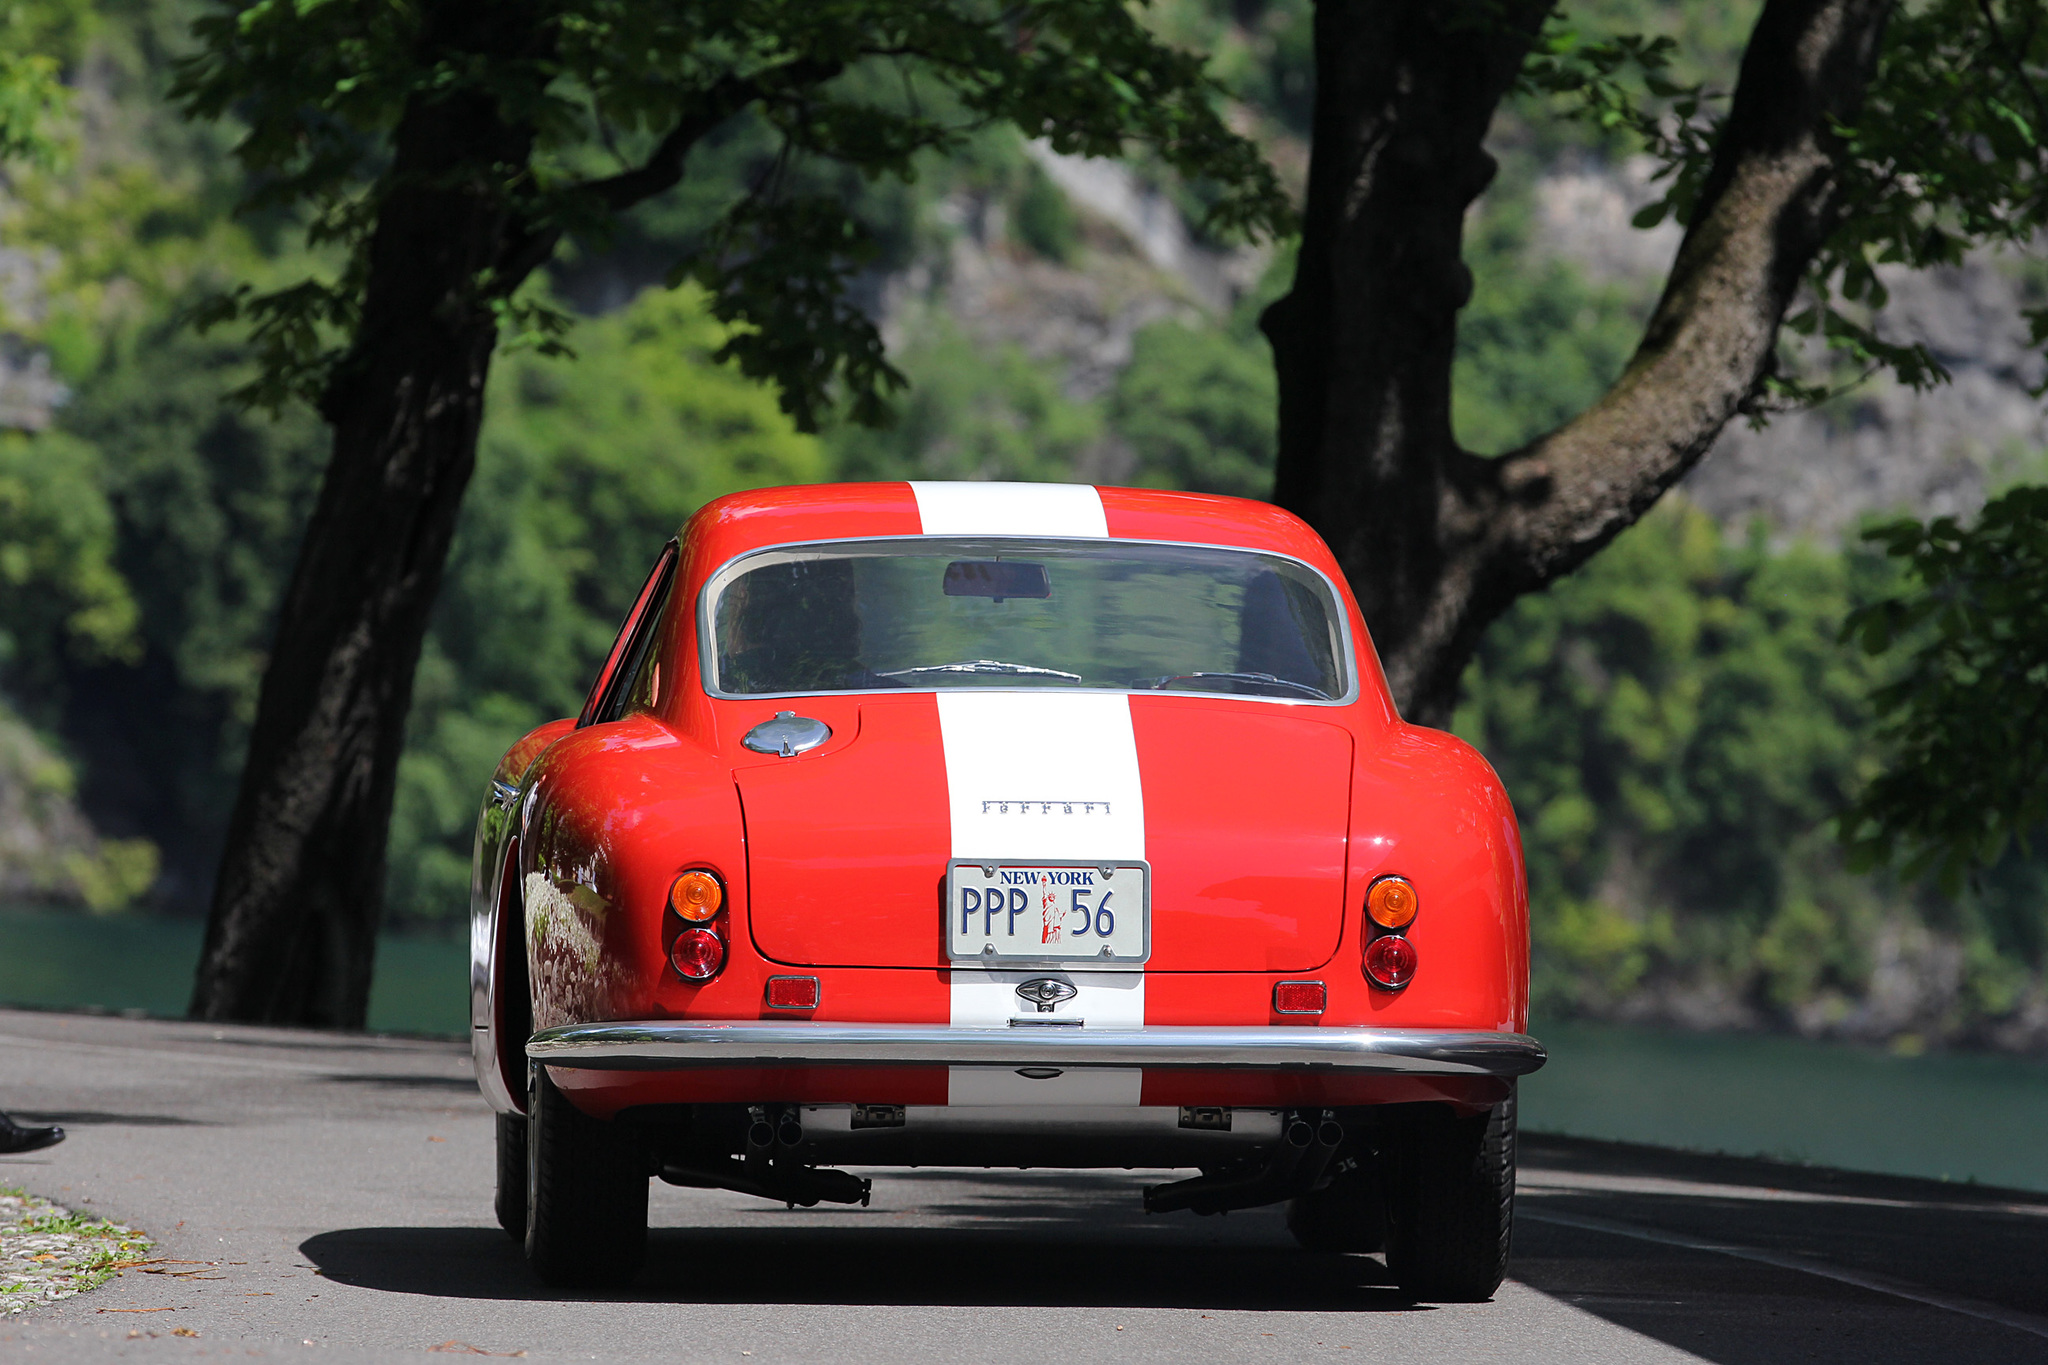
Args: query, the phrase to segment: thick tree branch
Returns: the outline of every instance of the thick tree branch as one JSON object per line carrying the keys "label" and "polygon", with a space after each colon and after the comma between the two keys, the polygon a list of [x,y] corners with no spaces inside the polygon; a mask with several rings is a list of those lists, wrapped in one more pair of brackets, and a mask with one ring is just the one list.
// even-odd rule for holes
{"label": "thick tree branch", "polygon": [[[582,196],[609,214],[619,213],[678,184],[689,152],[699,140],[762,94],[761,86],[751,78],[727,76],[712,85],[676,123],[641,165],[613,176],[584,183],[564,191],[565,197]],[[509,296],[534,271],[551,259],[567,227],[558,217],[541,225],[510,233],[494,267],[494,291]]]}
{"label": "thick tree branch", "polygon": [[1507,508],[1491,573],[1509,595],[1538,587],[1586,561],[1696,464],[1767,372],[1786,310],[1812,261],[1838,220],[1841,146],[1833,128],[1857,117],[1893,0],[1770,0],[1752,37],[1712,171],[1641,345],[1620,379],[1598,402],[1565,427],[1483,470],[1470,470],[1492,486]]}
{"label": "thick tree branch", "polygon": [[800,58],[742,77],[727,74],[705,91],[639,168],[582,185],[580,192],[592,196],[608,210],[619,213],[676,185],[681,179],[687,154],[697,141],[752,102],[780,91],[813,89],[836,78],[845,69],[842,62]]}
{"label": "thick tree branch", "polygon": [[1280,375],[1280,448],[1275,497],[1321,530],[1352,582],[1403,714],[1427,724],[1448,723],[1462,674],[1486,627],[1517,598],[1574,569],[1632,523],[1696,463],[1765,377],[1787,307],[1841,214],[1839,125],[1856,119],[1894,0],[1768,0],[1747,47],[1735,99],[1664,292],[1629,367],[1599,402],[1561,429],[1502,459],[1484,459],[1457,446],[1449,418],[1457,317],[1472,287],[1459,253],[1465,210],[1493,173],[1483,142],[1493,113],[1551,6],[1548,0],[1503,4],[1456,0],[1324,0],[1316,6],[1317,110],[1304,230],[1294,289],[1262,318]]}
{"label": "thick tree branch", "polygon": [[[586,182],[565,190],[566,197],[581,197],[614,216],[681,183],[688,154],[701,139],[753,102],[780,90],[810,88],[835,78],[843,68],[842,63],[797,59],[746,77],[727,75],[705,90],[683,114],[641,165],[612,176]],[[552,256],[566,228],[557,220],[545,226],[511,235],[496,267],[496,291],[507,295]]]}
{"label": "thick tree branch", "polygon": [[577,192],[590,196],[612,212],[621,212],[680,183],[687,154],[699,140],[762,94],[762,86],[754,79],[727,75],[706,90],[692,109],[682,116],[640,167],[582,185]]}

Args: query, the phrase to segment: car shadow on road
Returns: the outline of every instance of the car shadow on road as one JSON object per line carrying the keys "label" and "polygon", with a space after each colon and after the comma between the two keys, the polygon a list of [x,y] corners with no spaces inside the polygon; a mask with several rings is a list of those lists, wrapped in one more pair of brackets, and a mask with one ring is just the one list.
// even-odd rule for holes
{"label": "car shadow on road", "polygon": [[467,1098],[476,1098],[476,1082],[473,1075],[439,1076],[398,1073],[332,1073],[318,1077],[324,1083],[355,1085],[407,1090],[443,1090],[458,1093]]}
{"label": "car shadow on road", "polygon": [[98,1126],[161,1127],[204,1126],[219,1126],[208,1120],[168,1114],[101,1111],[96,1110],[16,1110],[13,1117],[30,1124],[56,1124],[68,1129]]}
{"label": "car shadow on road", "polygon": [[318,1234],[299,1247],[325,1277],[338,1283],[391,1292],[477,1299],[590,1299],[711,1304],[780,1304],[938,1306],[1096,1306],[1374,1312],[1414,1310],[1415,1306],[1386,1284],[1384,1266],[1369,1257],[1316,1255],[1273,1247],[1138,1245],[1115,1238],[1092,1243],[1016,1228],[819,1227],[805,1226],[653,1231],[646,1266],[629,1290],[594,1295],[550,1289],[533,1280],[518,1246],[497,1229],[412,1227],[352,1228]]}
{"label": "car shadow on road", "polygon": [[[874,1205],[791,1210],[743,1196],[655,1187],[647,1265],[629,1292],[604,1297],[653,1302],[869,1304],[945,1306],[1136,1306],[1380,1312],[1412,1310],[1375,1258],[1309,1255],[1294,1247],[1275,1209],[1224,1218],[1144,1214],[1139,1190],[1173,1174],[1112,1171],[1024,1172],[928,1170],[877,1173]],[[300,1248],[330,1279],[367,1288],[455,1297],[542,1299],[572,1297],[536,1284],[516,1243],[496,1229],[420,1228],[343,1229],[310,1238]]]}

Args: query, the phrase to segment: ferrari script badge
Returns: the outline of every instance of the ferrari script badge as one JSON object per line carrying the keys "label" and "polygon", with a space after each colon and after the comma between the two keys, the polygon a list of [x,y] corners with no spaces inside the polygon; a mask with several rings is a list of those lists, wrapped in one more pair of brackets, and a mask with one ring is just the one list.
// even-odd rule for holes
{"label": "ferrari script badge", "polygon": [[1078,989],[1070,983],[1056,978],[1036,978],[1020,983],[1016,988],[1016,994],[1025,1001],[1035,1004],[1039,1012],[1052,1012],[1057,1005],[1075,998]]}

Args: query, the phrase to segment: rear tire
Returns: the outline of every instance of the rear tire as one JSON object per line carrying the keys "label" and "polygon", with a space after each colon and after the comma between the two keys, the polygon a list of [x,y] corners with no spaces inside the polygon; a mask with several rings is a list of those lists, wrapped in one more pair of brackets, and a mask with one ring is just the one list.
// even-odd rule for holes
{"label": "rear tire", "polygon": [[1463,1119],[1438,1108],[1390,1135],[1386,1189],[1388,1267],[1399,1287],[1413,1299],[1440,1302],[1481,1302],[1491,1297],[1504,1277],[1511,1239],[1516,1155],[1515,1099],[1513,1094],[1483,1115]]}
{"label": "rear tire", "polygon": [[527,1116],[517,1113],[499,1113],[495,1117],[496,1179],[495,1212],[500,1226],[516,1241],[523,1241],[527,1228]]}
{"label": "rear tire", "polygon": [[1378,1172],[1356,1164],[1334,1177],[1326,1186],[1290,1200],[1287,1210],[1287,1229],[1304,1250],[1321,1253],[1371,1253],[1383,1249],[1387,1216]]}
{"label": "rear tire", "polygon": [[530,1067],[528,1117],[525,1246],[528,1263],[544,1283],[558,1287],[615,1288],[629,1284],[644,1260],[650,1175],[645,1152],[632,1134],[613,1123],[588,1117],[569,1103],[539,1065]]}

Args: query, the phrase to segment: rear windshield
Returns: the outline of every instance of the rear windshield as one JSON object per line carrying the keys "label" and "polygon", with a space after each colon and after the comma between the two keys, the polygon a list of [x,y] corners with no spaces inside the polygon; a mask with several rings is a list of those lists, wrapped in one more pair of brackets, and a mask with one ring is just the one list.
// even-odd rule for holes
{"label": "rear windshield", "polygon": [[899,689],[1030,687],[1194,692],[1316,701],[1339,700],[1349,690],[1337,605],[1326,579],[1298,562],[1249,551],[1132,542],[922,537],[780,548],[745,557],[723,568],[707,587],[709,686],[718,694],[750,696]]}

